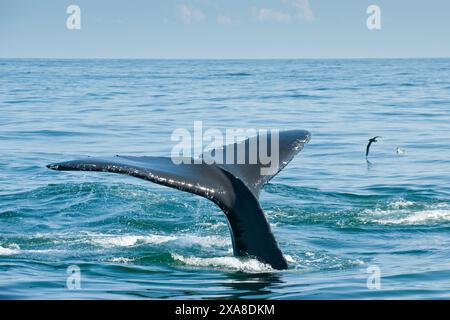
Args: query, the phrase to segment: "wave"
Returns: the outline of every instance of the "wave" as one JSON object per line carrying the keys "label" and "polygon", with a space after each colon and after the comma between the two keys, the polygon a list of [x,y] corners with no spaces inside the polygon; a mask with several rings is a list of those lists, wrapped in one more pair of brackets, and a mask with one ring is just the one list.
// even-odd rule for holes
{"label": "wave", "polygon": [[24,130],[20,131],[4,131],[2,132],[7,134],[7,136],[19,137],[28,137],[35,138],[39,136],[48,137],[74,137],[87,136],[91,135],[87,132],[76,131],[62,130],[37,130],[29,131]]}
{"label": "wave", "polygon": [[206,222],[199,223],[198,225],[207,228],[205,229],[210,229],[214,230],[224,228],[228,228],[227,224],[223,222],[220,221],[216,223]]}
{"label": "wave", "polygon": [[416,204],[415,202],[402,199],[399,199],[392,202],[388,203],[388,207],[395,209],[398,209],[410,207],[415,205]]}
{"label": "wave", "polygon": [[330,96],[301,93],[288,93],[284,94],[281,94],[265,95],[258,97],[263,100],[282,99],[288,98],[291,99],[295,99],[314,100],[330,98],[328,97]]}
{"label": "wave", "polygon": [[16,244],[12,244],[7,247],[0,246],[0,256],[5,255],[13,255],[17,254],[21,252],[20,247]]}
{"label": "wave", "polygon": [[183,233],[170,235],[162,234],[118,234],[98,233],[87,231],[78,231],[76,232],[50,233],[38,233],[22,239],[28,243],[37,243],[49,245],[61,245],[84,244],[88,244],[105,248],[122,247],[134,247],[142,245],[153,244],[157,245],[171,242],[171,245],[186,247],[199,246],[205,248],[222,248],[231,246],[231,241],[229,236],[208,235],[204,236],[188,233]]}
{"label": "wave", "polygon": [[315,250],[313,251],[308,251],[298,252],[292,255],[285,255],[286,260],[289,261],[290,269],[295,271],[310,272],[329,270],[340,270],[349,269],[360,266],[365,264],[365,262],[359,258],[355,257],[348,257],[337,255],[335,255],[328,251],[322,250]]}
{"label": "wave", "polygon": [[445,222],[450,222],[450,209],[444,210],[434,209],[432,210],[427,210],[410,213],[403,215],[400,213],[397,217],[379,219],[374,221],[375,222],[384,225],[430,225],[439,224]]}
{"label": "wave", "polygon": [[277,271],[268,265],[261,262],[255,259],[242,258],[230,257],[217,257],[209,258],[191,257],[187,257],[177,254],[171,254],[173,259],[189,266],[200,267],[210,267],[234,271],[238,271],[250,273],[273,272]]}
{"label": "wave", "polygon": [[12,243],[8,245],[4,247],[5,246],[0,246],[0,256],[26,254],[49,254],[57,252],[65,252],[65,250],[55,249],[23,249],[18,245],[14,243]]}
{"label": "wave", "polygon": [[231,246],[231,241],[230,237],[222,237],[214,235],[212,236],[200,236],[193,234],[186,234],[178,237],[177,243],[186,246],[198,245],[204,248],[221,247],[227,247]]}
{"label": "wave", "polygon": [[[237,257],[231,256],[225,256],[208,258],[204,257],[189,256],[185,256],[172,252],[171,256],[174,260],[193,267],[208,268],[223,270],[237,271],[249,273],[276,272],[271,266],[252,258]],[[327,252],[315,252],[309,251],[303,253],[292,255],[284,255],[289,264],[290,271],[298,271],[305,272],[329,270],[340,270],[357,267],[365,264],[365,262],[357,258],[353,259],[332,255]]]}
{"label": "wave", "polygon": [[92,238],[88,240],[93,244],[99,245],[103,247],[129,247],[144,244],[161,244],[167,242],[172,241],[177,238],[173,236],[155,235],[141,236],[143,235],[96,235],[91,237]]}
{"label": "wave", "polygon": [[377,208],[364,210],[363,215],[365,215],[363,220],[382,225],[433,225],[450,222],[450,205],[446,203],[440,203],[428,205],[422,205],[412,201],[398,200],[388,204],[386,208]]}
{"label": "wave", "polygon": [[370,193],[362,194],[323,191],[317,189],[282,185],[284,184],[270,184],[264,189],[267,193],[294,198],[301,194],[301,198],[287,205],[283,202],[271,201],[271,205],[266,210],[270,222],[278,226],[288,224],[292,225],[305,224],[318,224],[336,226],[340,228],[346,227],[355,228],[371,225],[434,225],[450,222],[450,203],[436,199],[437,192],[432,193],[427,190],[412,190],[405,188],[392,188],[372,187],[368,190],[376,189],[377,194]]}
{"label": "wave", "polygon": [[228,72],[230,73],[225,73],[224,76],[233,77],[243,77],[252,76],[252,74],[247,72]]}
{"label": "wave", "polygon": [[156,234],[146,235],[119,235],[97,234],[90,234],[85,240],[86,242],[107,248],[116,247],[130,247],[148,244],[161,244],[171,242],[175,245],[186,247],[198,246],[206,248],[217,247],[226,247],[231,245],[230,239],[228,238],[217,236],[199,236],[194,234],[170,235],[160,235]]}
{"label": "wave", "polygon": [[121,263],[126,264],[130,263],[134,261],[134,259],[123,257],[114,257],[112,258],[111,258],[107,260],[108,262],[117,263]]}

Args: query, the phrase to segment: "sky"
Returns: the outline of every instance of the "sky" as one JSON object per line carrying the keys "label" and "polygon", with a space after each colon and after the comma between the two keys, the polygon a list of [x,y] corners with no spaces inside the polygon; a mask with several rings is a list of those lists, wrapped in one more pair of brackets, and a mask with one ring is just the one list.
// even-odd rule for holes
{"label": "sky", "polygon": [[[188,58],[226,59],[327,58],[397,58],[420,57],[450,57],[450,1],[446,0],[242,0],[73,0],[0,0],[0,58]],[[380,30],[368,30],[367,21],[370,15],[366,12],[369,5],[377,5],[380,10]],[[69,29],[66,22],[70,15],[66,10],[71,4],[80,7],[80,29]]]}

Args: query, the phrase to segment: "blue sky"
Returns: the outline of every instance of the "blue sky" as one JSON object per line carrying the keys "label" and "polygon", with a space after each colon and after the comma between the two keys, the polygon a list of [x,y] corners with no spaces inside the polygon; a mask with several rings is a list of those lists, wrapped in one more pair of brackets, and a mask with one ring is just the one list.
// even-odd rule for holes
{"label": "blue sky", "polygon": [[[109,0],[27,0],[0,0],[0,57],[77,58],[321,58],[450,57],[450,1],[446,0],[279,0],[129,0],[125,1]],[[75,4],[81,8],[81,30],[70,30],[66,28],[67,6]],[[368,30],[366,8],[372,4],[378,5],[381,10],[381,30]]]}

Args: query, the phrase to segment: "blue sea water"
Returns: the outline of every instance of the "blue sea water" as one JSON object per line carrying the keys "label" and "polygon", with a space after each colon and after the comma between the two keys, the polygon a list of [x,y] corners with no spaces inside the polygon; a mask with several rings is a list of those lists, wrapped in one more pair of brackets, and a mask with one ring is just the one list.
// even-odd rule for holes
{"label": "blue sea water", "polygon": [[[0,61],[0,299],[152,298],[189,299],[361,299],[450,298],[450,59],[340,60],[4,60]],[[261,202],[274,233],[290,264],[290,270],[275,271],[255,260],[233,258],[225,216],[211,201],[127,176],[103,173],[49,171],[44,165],[85,155],[169,155],[174,143],[169,140],[175,128],[192,130],[194,121],[202,120],[205,128],[257,128],[306,129],[312,133],[312,141],[261,193]],[[81,289],[67,289],[67,267],[77,265],[81,273]],[[369,164],[364,155],[367,139],[376,135],[383,136],[372,147]],[[381,278],[379,289],[372,286],[372,270],[379,271]],[[397,155],[396,147],[404,148],[406,155]]]}

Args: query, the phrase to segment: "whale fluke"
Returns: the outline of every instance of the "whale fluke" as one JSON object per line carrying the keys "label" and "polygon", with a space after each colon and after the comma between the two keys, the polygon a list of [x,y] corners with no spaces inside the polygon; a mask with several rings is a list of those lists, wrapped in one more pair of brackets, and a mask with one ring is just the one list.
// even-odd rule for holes
{"label": "whale fluke", "polygon": [[[91,157],[46,165],[52,170],[113,172],[132,176],[191,193],[207,198],[217,204],[224,212],[227,218],[231,234],[234,256],[252,256],[276,269],[286,269],[288,265],[273,235],[269,224],[259,203],[258,199],[261,188],[291,161],[310,139],[310,133],[302,130],[279,131],[278,149],[279,159],[277,165],[273,170],[263,173],[270,166],[264,158],[257,156],[256,161],[249,161],[249,156],[255,145],[257,152],[263,145],[271,156],[278,150],[272,150],[272,134],[268,132],[267,139],[263,139],[259,136],[253,137],[239,143],[231,144],[204,154],[194,164],[194,159],[188,158],[179,158],[175,159],[167,157],[148,157],[118,156],[101,158]],[[217,155],[225,157],[232,155],[228,160],[232,159],[236,162],[220,164]],[[238,150],[245,150],[245,162],[237,162]],[[217,163],[210,163],[214,156]]]}

